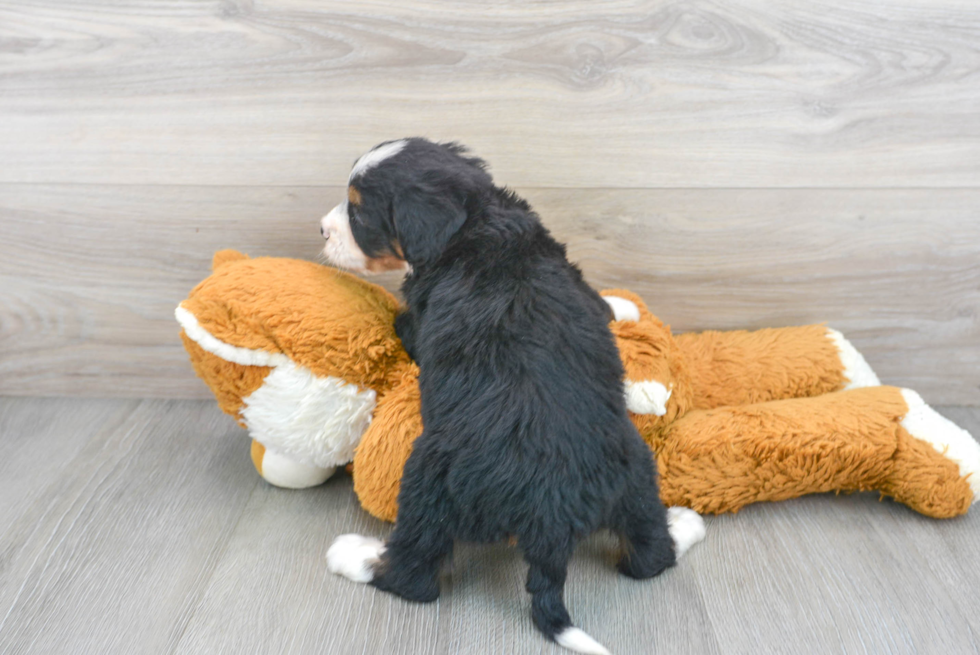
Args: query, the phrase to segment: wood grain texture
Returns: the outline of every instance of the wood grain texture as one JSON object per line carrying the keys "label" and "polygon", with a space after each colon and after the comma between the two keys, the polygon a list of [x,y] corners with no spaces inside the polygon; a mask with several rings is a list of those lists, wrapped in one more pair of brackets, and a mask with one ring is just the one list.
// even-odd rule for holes
{"label": "wood grain texture", "polygon": [[[0,533],[0,653],[229,653],[445,655],[508,655],[512,653],[564,654],[534,631],[523,586],[526,569],[518,550],[504,546],[457,545],[452,562],[443,571],[439,601],[414,605],[328,573],[324,554],[335,535],[351,531],[383,537],[390,528],[360,511],[345,473],[316,489],[293,491],[273,488],[261,481],[249,463],[247,439],[211,402],[0,398],[0,427],[4,444],[27,445],[42,467],[37,486],[0,478],[5,505],[19,509]],[[565,597],[574,621],[617,653],[872,653],[888,655],[979,652],[980,571],[975,564],[980,512],[945,522],[929,519],[873,494],[825,495],[750,506],[735,516],[707,517],[708,536],[674,568],[652,581],[635,582],[614,572],[612,537],[598,534],[579,546],[572,560]],[[980,434],[980,408],[939,408],[973,434]]]}
{"label": "wood grain texture", "polygon": [[[933,403],[980,404],[980,190],[758,190],[679,190],[521,189],[597,288],[627,287],[643,295],[655,312],[677,331],[781,326],[826,321],[850,337],[886,382],[914,388]],[[6,237],[0,242],[0,394],[180,397],[208,397],[208,391],[194,377],[178,338],[172,310],[209,271],[212,252],[230,246],[252,254],[316,258],[321,243],[316,220],[345,193],[338,187],[150,187],[78,185],[0,185],[0,216]],[[394,291],[396,278],[382,280]]]}
{"label": "wood grain texture", "polygon": [[[849,496],[814,496],[781,503],[751,506],[736,516],[713,517],[709,526],[709,537],[719,540],[710,546],[710,555],[699,553],[698,581],[715,629],[726,636],[726,647],[733,653],[773,652],[784,653],[829,652],[852,653],[976,653],[979,622],[973,610],[976,594],[961,575],[974,563],[941,547],[931,552],[930,545],[942,545],[942,534],[952,526],[939,525],[896,504],[877,501],[872,493]],[[951,529],[976,536],[976,516],[968,516]],[[964,586],[960,592],[948,594],[944,586],[951,576]]]}
{"label": "wood grain texture", "polygon": [[[61,468],[59,479],[36,498],[2,536],[3,567],[0,588],[0,653],[167,653],[179,640],[198,599],[258,480],[251,473],[251,464],[236,425],[207,404],[195,403],[116,401],[118,411],[100,423],[85,447]],[[45,408],[63,423],[74,418],[73,427],[39,435],[35,448],[55,456],[75,439],[75,433],[91,430],[91,411],[77,413],[78,402],[48,400]],[[38,401],[20,401],[20,412],[30,412]],[[6,412],[19,409],[8,399]]]}
{"label": "wood grain texture", "polygon": [[[81,450],[106,423],[119,422],[121,416],[127,416],[132,403],[115,400],[66,400],[58,404],[58,412],[51,412],[52,403],[50,399],[39,398],[14,400],[0,397],[0,499],[0,534],[7,533],[16,520],[30,510],[37,499],[49,492],[48,488],[62,476],[64,470]],[[4,577],[5,568],[0,564],[0,579]],[[56,443],[58,448],[52,448],[52,443]]]}
{"label": "wood grain texture", "polygon": [[501,182],[524,187],[952,187],[980,185],[980,6],[971,0],[902,0],[884,5],[874,0],[793,0],[776,7],[764,0],[727,2],[661,0],[565,3],[510,1],[454,3],[391,0],[351,3],[302,0],[151,3],[54,0],[43,3],[0,3],[0,141],[4,162],[0,182],[307,185],[343,180],[354,157],[383,139],[415,134],[466,141],[492,162]]}

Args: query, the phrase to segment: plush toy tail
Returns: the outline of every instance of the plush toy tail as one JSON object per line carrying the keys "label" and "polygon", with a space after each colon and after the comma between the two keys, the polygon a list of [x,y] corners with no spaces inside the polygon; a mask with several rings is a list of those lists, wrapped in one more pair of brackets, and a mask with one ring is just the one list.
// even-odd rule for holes
{"label": "plush toy tail", "polygon": [[249,259],[248,255],[232,249],[228,249],[217,251],[214,255],[212,261],[212,271],[216,270],[220,267],[231,262]]}

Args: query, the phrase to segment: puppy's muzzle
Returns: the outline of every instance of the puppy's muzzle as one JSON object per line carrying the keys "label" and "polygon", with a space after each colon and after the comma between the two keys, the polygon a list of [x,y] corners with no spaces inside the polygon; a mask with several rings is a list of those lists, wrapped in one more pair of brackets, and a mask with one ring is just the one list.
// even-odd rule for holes
{"label": "puppy's muzzle", "polygon": [[320,223],[321,233],[325,240],[324,253],[327,259],[336,266],[358,272],[367,272],[368,259],[358,246],[351,231],[347,203],[345,202],[338,205],[322,218]]}
{"label": "puppy's muzzle", "polygon": [[321,219],[321,233],[325,239],[324,252],[327,259],[336,266],[360,273],[378,273],[388,271],[409,271],[408,264],[400,256],[388,255],[369,257],[359,246],[351,230],[348,202],[340,204]]}

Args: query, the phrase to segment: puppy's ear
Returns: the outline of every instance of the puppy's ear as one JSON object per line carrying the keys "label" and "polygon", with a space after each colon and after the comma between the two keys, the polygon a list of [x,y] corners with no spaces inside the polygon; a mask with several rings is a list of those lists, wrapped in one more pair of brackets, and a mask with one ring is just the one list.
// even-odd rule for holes
{"label": "puppy's ear", "polygon": [[435,260],[445,249],[453,235],[463,226],[467,216],[462,200],[456,197],[457,194],[419,188],[412,188],[399,195],[395,202],[393,215],[395,231],[406,261],[413,265],[426,263]]}

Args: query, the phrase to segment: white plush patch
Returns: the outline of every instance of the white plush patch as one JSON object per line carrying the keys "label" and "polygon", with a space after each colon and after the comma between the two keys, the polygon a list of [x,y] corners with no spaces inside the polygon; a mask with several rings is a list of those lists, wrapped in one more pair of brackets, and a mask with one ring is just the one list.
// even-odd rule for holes
{"label": "white plush patch", "polygon": [[834,343],[838,350],[840,360],[844,368],[844,375],[848,381],[843,389],[850,389],[876,386],[880,386],[879,379],[859,351],[838,331],[828,328],[827,335]]}
{"label": "white plush patch", "polygon": [[692,546],[705,538],[706,530],[702,517],[692,509],[681,507],[671,507],[667,509],[668,528],[675,545],[675,554],[678,559],[686,553]]}
{"label": "white plush patch", "polygon": [[624,386],[627,408],[635,414],[650,414],[661,416],[666,414],[666,405],[672,393],[672,389],[668,390],[662,383],[653,380],[641,381],[626,380]]}
{"label": "white plush patch", "polygon": [[[376,403],[376,393],[371,389],[361,390],[357,385],[332,377],[317,377],[308,368],[297,365],[284,354],[236,347],[219,340],[205,330],[188,310],[179,305],[174,314],[189,337],[207,351],[227,361],[246,366],[273,366],[260,388],[244,399],[241,414],[253,438],[294,463],[325,470],[353,460],[353,451],[370,423]],[[284,482],[292,476],[308,480],[324,473],[309,472],[306,479],[296,471],[283,477]],[[265,476],[274,485],[292,487],[289,483],[280,484]]]}
{"label": "white plush patch", "polygon": [[640,312],[638,306],[633,302],[624,298],[615,296],[602,296],[612,310],[614,315],[614,320],[619,321],[623,320],[627,321],[636,322],[640,321]]}
{"label": "white plush patch", "polygon": [[611,655],[607,649],[579,628],[570,627],[555,636],[555,640],[560,646],[579,653],[583,653],[589,655]]}
{"label": "white plush patch", "polygon": [[226,343],[216,338],[200,326],[195,316],[189,311],[179,305],[175,311],[175,317],[188,336],[206,351],[232,363],[247,366],[266,366],[273,367],[291,362],[286,355],[279,353],[270,353],[262,350],[237,347]]}
{"label": "white plush patch", "polygon": [[374,567],[378,562],[386,547],[381,541],[356,534],[346,534],[337,537],[328,550],[327,557],[328,568],[332,573],[341,575],[355,582],[368,583],[373,579]]}
{"label": "white plush patch", "polygon": [[300,489],[316,486],[321,484],[334,474],[336,467],[318,467],[298,462],[266,447],[262,460],[261,468],[262,477],[271,484],[281,488]]}
{"label": "white plush patch", "polygon": [[366,255],[357,244],[351,229],[348,208],[348,202],[344,201],[333,209],[321,219],[321,227],[325,237],[324,254],[330,263],[338,267],[360,273],[367,272],[368,259]]}
{"label": "white plush patch", "polygon": [[968,432],[940,414],[926,404],[919,394],[909,389],[902,389],[901,393],[910,410],[900,423],[913,437],[929,443],[939,452],[958,465],[960,475],[966,477],[973,492],[974,504],[980,496],[980,446]]}
{"label": "white plush patch", "polygon": [[335,466],[352,460],[355,448],[370,423],[376,403],[374,390],[361,390],[357,385],[332,377],[317,377],[308,369],[287,360],[286,364],[279,365],[267,375],[262,386],[244,399],[241,414],[249,428],[251,436],[265,446],[279,452],[301,463],[323,468]]}
{"label": "white plush patch", "polygon": [[353,167],[348,181],[353,181],[355,177],[361,174],[401,151],[407,144],[407,140],[398,140],[377,147],[366,153],[360,157]]}

